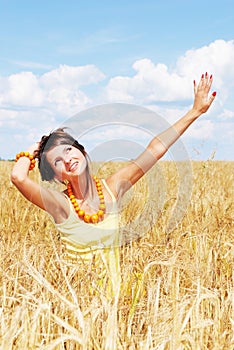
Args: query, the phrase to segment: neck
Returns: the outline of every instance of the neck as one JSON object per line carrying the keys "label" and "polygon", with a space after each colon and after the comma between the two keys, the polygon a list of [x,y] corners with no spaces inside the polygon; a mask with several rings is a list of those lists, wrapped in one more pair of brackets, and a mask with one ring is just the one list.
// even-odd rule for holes
{"label": "neck", "polygon": [[76,178],[71,180],[70,183],[72,187],[73,192],[76,198],[80,200],[84,200],[91,195],[92,197],[93,189],[93,180],[90,175],[88,175],[85,171],[83,174]]}

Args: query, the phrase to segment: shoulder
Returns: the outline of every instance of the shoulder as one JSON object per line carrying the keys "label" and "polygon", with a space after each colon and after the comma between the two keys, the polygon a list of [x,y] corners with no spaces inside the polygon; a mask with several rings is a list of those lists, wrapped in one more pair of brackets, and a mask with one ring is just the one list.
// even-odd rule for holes
{"label": "shoulder", "polygon": [[70,210],[69,199],[67,195],[66,191],[61,192],[57,191],[51,191],[50,193],[53,198],[53,200],[48,203],[47,204],[48,207],[46,209],[50,214],[53,218],[56,223],[58,223],[64,221],[69,216]]}
{"label": "shoulder", "polygon": [[129,190],[139,179],[143,174],[143,173],[140,167],[133,161],[132,161],[111,175],[106,179],[106,181],[113,194],[114,194],[116,198],[119,198],[123,196],[125,192]]}

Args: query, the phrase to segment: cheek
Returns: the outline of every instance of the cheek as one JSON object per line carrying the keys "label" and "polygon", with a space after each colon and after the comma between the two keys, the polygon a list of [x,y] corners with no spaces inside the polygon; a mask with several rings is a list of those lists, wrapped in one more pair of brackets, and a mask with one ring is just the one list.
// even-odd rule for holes
{"label": "cheek", "polygon": [[80,173],[84,172],[87,166],[87,161],[85,157],[84,156],[80,164],[79,174]]}
{"label": "cheek", "polygon": [[59,178],[57,179],[62,180],[63,169],[63,165],[61,164],[57,165],[57,166],[53,168],[56,178]]}

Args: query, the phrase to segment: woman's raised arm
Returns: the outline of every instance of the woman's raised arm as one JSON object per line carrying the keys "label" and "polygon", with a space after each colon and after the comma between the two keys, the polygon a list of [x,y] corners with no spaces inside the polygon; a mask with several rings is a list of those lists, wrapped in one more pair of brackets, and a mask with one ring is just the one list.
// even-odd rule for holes
{"label": "woman's raised arm", "polygon": [[207,74],[203,74],[198,85],[194,82],[194,102],[192,107],[186,114],[170,127],[152,139],[144,151],[136,159],[113,175],[108,179],[109,185],[115,193],[117,197],[124,193],[134,184],[158,161],[189,127],[194,121],[209,109],[216,96],[216,92],[214,92],[209,96],[210,89],[212,84],[213,78]]}
{"label": "woman's raised arm", "polygon": [[[21,156],[15,164],[12,171],[11,176],[11,182],[15,185],[25,198],[42,209],[46,211],[53,216],[56,221],[60,219],[59,216],[63,215],[64,209],[67,205],[67,202],[62,194],[59,192],[44,188],[30,178],[29,175],[31,161],[28,156]],[[33,156],[38,148],[39,143],[36,143],[26,151]]]}

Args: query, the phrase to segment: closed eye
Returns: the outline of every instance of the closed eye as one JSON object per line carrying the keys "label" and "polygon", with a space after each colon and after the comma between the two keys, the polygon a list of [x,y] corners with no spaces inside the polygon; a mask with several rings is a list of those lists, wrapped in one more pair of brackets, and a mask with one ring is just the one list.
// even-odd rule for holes
{"label": "closed eye", "polygon": [[54,165],[57,166],[58,164],[61,160],[62,159],[57,159],[54,161]]}
{"label": "closed eye", "polygon": [[56,158],[54,162],[54,165],[57,166],[59,162],[63,160],[65,154],[69,154],[69,153],[72,149],[72,147],[70,146],[68,146],[64,148],[63,152],[63,156],[61,157]]}

